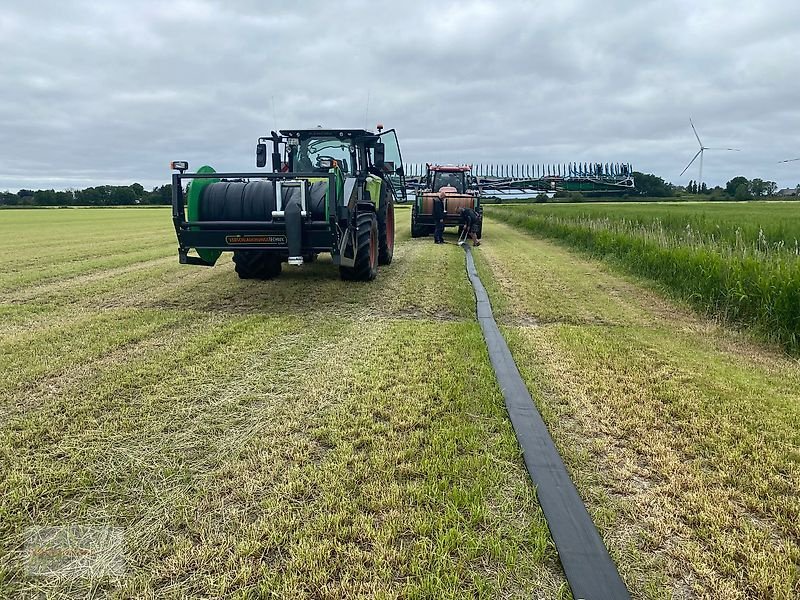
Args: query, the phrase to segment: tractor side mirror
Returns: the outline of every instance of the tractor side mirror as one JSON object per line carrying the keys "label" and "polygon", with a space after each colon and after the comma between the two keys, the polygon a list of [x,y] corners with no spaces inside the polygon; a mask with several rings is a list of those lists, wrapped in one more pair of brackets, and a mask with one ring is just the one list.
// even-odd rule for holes
{"label": "tractor side mirror", "polygon": [[258,143],[256,149],[256,166],[260,168],[266,166],[267,147],[265,143]]}
{"label": "tractor side mirror", "polygon": [[282,165],[281,156],[280,152],[272,152],[272,169],[274,173],[281,172]]}
{"label": "tractor side mirror", "polygon": [[404,170],[402,165],[401,165],[395,170],[395,174],[398,176],[403,177],[404,175]]}
{"label": "tractor side mirror", "polygon": [[374,146],[374,166],[379,169],[383,168],[385,160],[385,146],[383,142],[377,141]]}

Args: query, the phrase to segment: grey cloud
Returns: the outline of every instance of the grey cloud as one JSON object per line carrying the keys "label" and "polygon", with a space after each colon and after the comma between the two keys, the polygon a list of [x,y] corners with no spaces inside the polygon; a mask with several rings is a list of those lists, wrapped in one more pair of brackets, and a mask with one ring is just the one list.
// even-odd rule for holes
{"label": "grey cloud", "polygon": [[741,146],[742,153],[707,153],[704,174],[709,185],[721,184],[737,174],[774,179],[784,186],[800,183],[799,163],[778,166],[777,160],[798,156],[800,35],[800,5],[793,2],[690,1],[436,2],[306,2],[275,8],[262,1],[72,2],[45,0],[0,8],[0,189],[26,187],[69,187],[138,181],[149,186],[167,181],[167,161],[179,158],[228,170],[252,168],[254,138],[277,126],[361,126],[378,122],[397,128],[406,161],[507,162],[626,161],[678,183],[697,175],[677,176],[697,149],[688,121],[692,115],[707,146]]}

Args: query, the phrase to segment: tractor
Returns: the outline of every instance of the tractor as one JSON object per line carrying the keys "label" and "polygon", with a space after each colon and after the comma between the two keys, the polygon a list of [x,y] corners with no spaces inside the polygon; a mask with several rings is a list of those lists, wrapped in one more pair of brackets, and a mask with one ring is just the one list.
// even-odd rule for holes
{"label": "tractor", "polygon": [[[470,166],[435,165],[427,163],[425,173],[416,183],[417,190],[412,208],[411,225],[411,237],[423,237],[433,233],[435,225],[433,214],[433,202],[442,190],[445,194],[444,205],[445,211],[444,227],[460,226],[459,208],[467,207],[473,209],[481,217],[483,210],[480,203],[480,191],[475,180],[472,176]],[[482,233],[482,217],[480,218],[476,237],[480,238]]]}
{"label": "tractor", "polygon": [[330,253],[334,265],[338,266],[341,279],[351,281],[370,281],[376,277],[379,265],[388,265],[392,262],[395,234],[394,203],[405,200],[405,181],[402,160],[395,130],[385,130],[379,125],[376,133],[361,129],[305,129],[273,131],[269,137],[259,137],[256,148],[256,167],[265,168],[270,153],[271,172],[240,172],[218,173],[207,165],[189,174],[187,161],[172,162],[172,195],[173,221],[178,241],[180,264],[213,266],[224,251],[232,251],[236,274],[243,279],[271,279],[280,275],[283,264],[298,266],[312,262],[321,253]]}

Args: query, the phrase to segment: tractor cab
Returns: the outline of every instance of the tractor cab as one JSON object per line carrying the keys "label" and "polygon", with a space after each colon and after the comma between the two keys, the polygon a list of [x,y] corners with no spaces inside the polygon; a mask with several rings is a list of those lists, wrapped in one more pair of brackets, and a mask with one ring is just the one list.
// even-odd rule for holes
{"label": "tractor cab", "polygon": [[259,138],[257,149],[257,167],[266,166],[267,142],[273,142],[273,171],[293,173],[319,173],[327,175],[332,168],[338,169],[341,175],[362,178],[372,176],[384,180],[391,188],[398,201],[405,200],[405,179],[401,154],[395,130],[391,129],[383,132],[381,125],[377,134],[363,129],[326,129],[320,128],[296,130],[281,130],[279,134],[273,131],[269,138]]}
{"label": "tractor cab", "polygon": [[454,170],[437,170],[431,170],[432,181],[429,186],[433,192],[438,192],[444,188],[452,188],[457,193],[461,194],[465,193],[467,189],[466,172],[462,170],[452,171]]}

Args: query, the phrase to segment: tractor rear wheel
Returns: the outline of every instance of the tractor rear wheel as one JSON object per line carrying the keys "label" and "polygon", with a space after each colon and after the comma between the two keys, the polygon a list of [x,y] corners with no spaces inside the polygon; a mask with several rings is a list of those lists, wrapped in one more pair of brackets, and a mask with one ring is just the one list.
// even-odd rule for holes
{"label": "tractor rear wheel", "polygon": [[387,265],[391,264],[393,255],[395,231],[394,212],[394,205],[392,196],[386,193],[385,188],[382,192],[381,204],[378,213],[379,248],[378,261],[379,265]]}
{"label": "tractor rear wheel", "polygon": [[353,267],[340,267],[340,276],[342,280],[353,281],[371,281],[376,277],[378,267],[379,241],[377,217],[374,212],[358,213],[356,218],[357,230],[355,247],[355,263]]}
{"label": "tractor rear wheel", "polygon": [[260,279],[264,280],[276,278],[281,272],[282,262],[281,256],[275,254],[259,251],[252,251],[242,250],[233,252],[233,261],[235,265],[235,269],[240,279]]}

